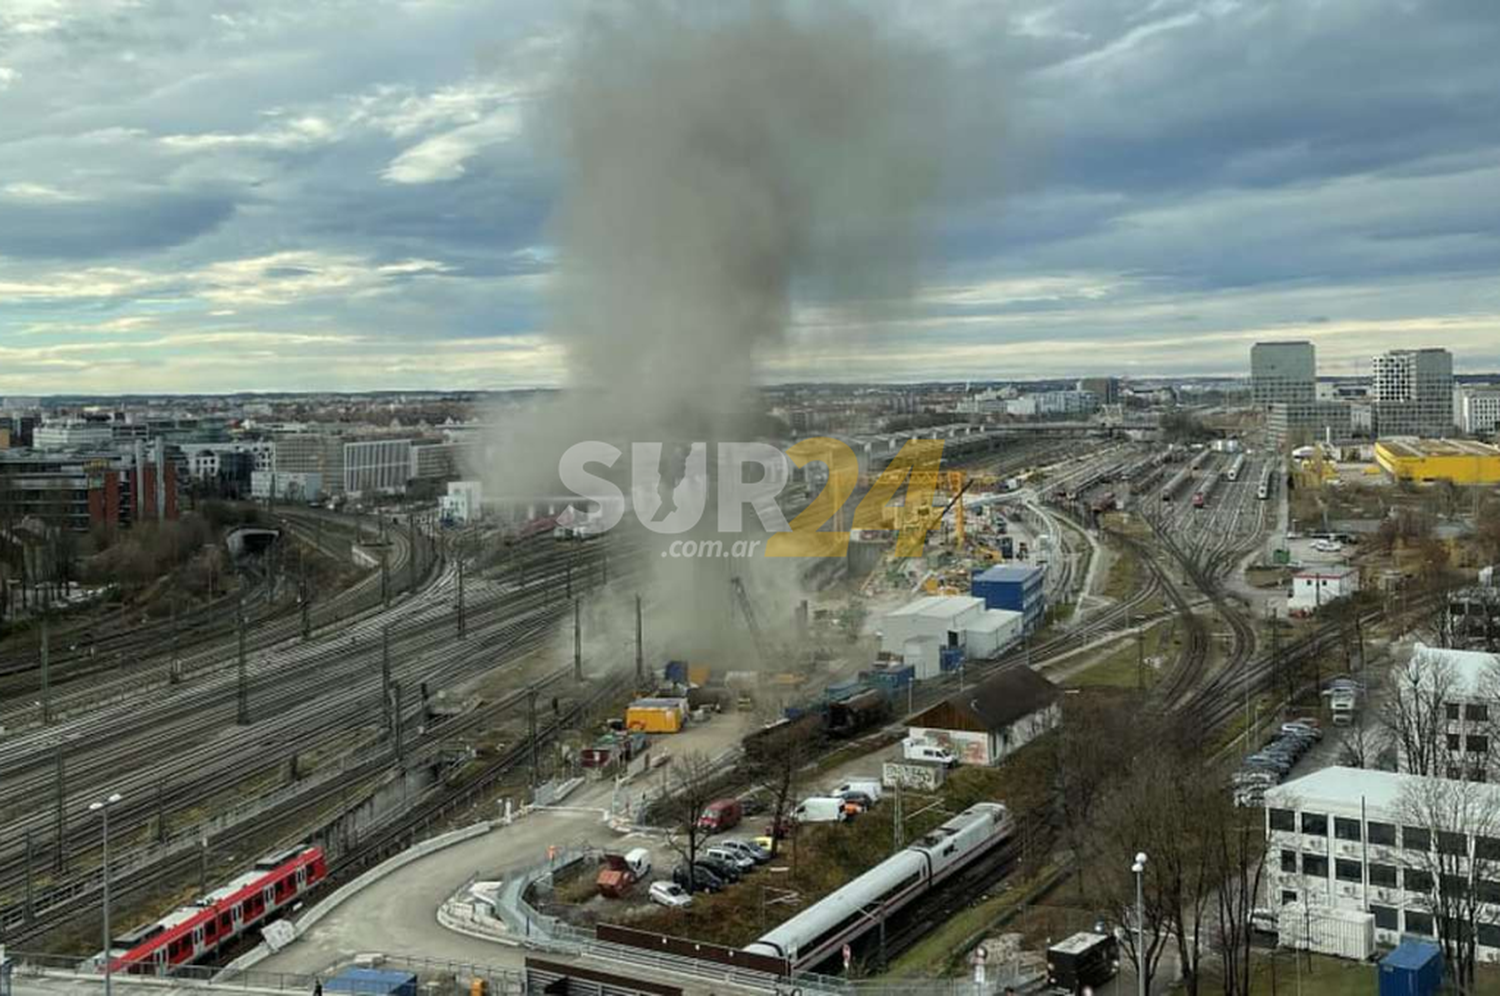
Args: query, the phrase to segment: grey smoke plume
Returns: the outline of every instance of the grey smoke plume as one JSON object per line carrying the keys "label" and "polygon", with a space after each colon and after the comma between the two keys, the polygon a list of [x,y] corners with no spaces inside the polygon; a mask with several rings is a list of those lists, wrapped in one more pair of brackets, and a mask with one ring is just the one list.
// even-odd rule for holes
{"label": "grey smoke plume", "polygon": [[[913,288],[922,247],[922,220],[945,175],[950,90],[942,62],[887,32],[871,17],[838,4],[794,6],[751,0],[745,2],[615,3],[586,22],[540,119],[564,163],[554,234],[560,261],[553,328],[566,345],[569,383],[564,397],[520,445],[550,470],[566,446],[583,439],[606,439],[628,451],[630,441],[715,441],[745,438],[742,415],[762,407],[754,395],[762,363],[785,354],[789,322],[798,303],[861,313],[897,302]],[[658,604],[672,608],[653,634],[676,656],[710,653],[744,667],[748,649],[723,625],[730,614],[729,571],[744,575],[766,623],[783,630],[798,596],[799,562],[761,559],[741,565],[661,559],[648,553]],[[833,379],[840,372],[807,370],[806,379]]]}
{"label": "grey smoke plume", "polygon": [[794,13],[781,3],[628,3],[588,22],[553,104],[566,168],[555,232],[562,261],[558,317],[574,385],[636,433],[673,431],[685,438],[717,438],[734,430],[724,419],[745,407],[760,362],[781,350],[795,297],[851,306],[900,297],[912,281],[921,210],[939,185],[943,159],[944,79],[937,61],[883,33],[873,19],[836,4]]}

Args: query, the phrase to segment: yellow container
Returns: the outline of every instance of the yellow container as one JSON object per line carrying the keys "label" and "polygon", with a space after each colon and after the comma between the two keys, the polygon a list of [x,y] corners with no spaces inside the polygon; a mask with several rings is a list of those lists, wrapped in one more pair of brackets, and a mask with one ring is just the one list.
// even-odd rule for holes
{"label": "yellow container", "polygon": [[639,707],[633,706],[627,709],[625,720],[627,729],[653,733],[676,733],[681,731],[681,713],[678,709],[658,707]]}
{"label": "yellow container", "polygon": [[710,666],[706,665],[696,665],[690,664],[688,668],[688,679],[691,684],[701,686],[707,684],[710,678],[711,672]]}

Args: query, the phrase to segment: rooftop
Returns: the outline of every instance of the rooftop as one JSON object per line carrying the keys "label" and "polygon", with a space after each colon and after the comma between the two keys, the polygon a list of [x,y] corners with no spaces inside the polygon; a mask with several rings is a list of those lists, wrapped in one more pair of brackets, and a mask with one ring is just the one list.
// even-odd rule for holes
{"label": "rooftop", "polygon": [[[1025,666],[1015,666],[1003,670],[969,690],[958,693],[924,711],[910,721],[910,725],[919,727],[932,726],[936,728],[964,728],[981,732],[1002,730],[1014,723],[1047,707],[1059,697],[1060,693],[1056,685],[1038,673]],[[955,727],[947,726],[956,721],[960,724]]]}
{"label": "rooftop", "polygon": [[1378,440],[1377,445],[1395,456],[1414,459],[1434,457],[1500,457],[1500,448],[1476,441],[1456,439],[1423,439],[1415,437],[1391,437]]}
{"label": "rooftop", "polygon": [[1331,766],[1270,788],[1264,793],[1267,806],[1303,809],[1328,805],[1358,808],[1363,804],[1370,813],[1382,814],[1390,818],[1399,810],[1402,793],[1426,783],[1443,781],[1467,792],[1471,791],[1491,797],[1491,805],[1500,806],[1500,784],[1486,784],[1440,780],[1417,775],[1337,766]]}
{"label": "rooftop", "polygon": [[1040,576],[1042,568],[1037,566],[997,565],[986,570],[974,577],[973,581],[992,582],[1026,582]]}
{"label": "rooftop", "polygon": [[898,608],[891,611],[887,616],[919,616],[931,618],[951,618],[976,608],[983,608],[984,603],[982,599],[976,597],[956,596],[926,596],[917,598]]}

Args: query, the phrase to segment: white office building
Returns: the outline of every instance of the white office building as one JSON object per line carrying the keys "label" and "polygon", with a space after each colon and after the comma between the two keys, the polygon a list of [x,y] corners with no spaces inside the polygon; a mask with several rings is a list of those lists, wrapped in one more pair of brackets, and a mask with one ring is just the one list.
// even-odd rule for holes
{"label": "white office building", "polygon": [[412,471],[411,439],[376,439],[347,442],[343,445],[343,485],[346,492],[357,494],[398,494],[404,492]]}
{"label": "white office building", "polygon": [[[1372,913],[1378,944],[1397,945],[1403,934],[1429,938],[1438,936],[1437,916],[1454,904],[1442,902],[1443,889],[1470,890],[1478,899],[1476,936],[1480,960],[1500,961],[1500,818],[1500,785],[1467,783],[1449,790],[1466,794],[1472,805],[1454,809],[1468,813],[1463,825],[1419,825],[1436,822],[1417,818],[1441,808],[1412,802],[1437,780],[1406,774],[1331,766],[1265,791],[1267,838],[1266,891],[1274,906],[1307,903],[1309,916],[1329,909]],[[1435,881],[1434,868],[1463,869],[1463,881]],[[1476,813],[1497,814],[1476,819]]]}
{"label": "white office building", "polygon": [[[1407,664],[1396,668],[1393,684],[1406,701],[1404,711],[1412,715],[1417,735],[1429,728],[1432,741],[1430,773],[1454,779],[1471,778],[1483,781],[1494,780],[1494,723],[1500,715],[1500,655],[1479,651],[1431,647],[1418,642]],[[1403,771],[1420,770],[1407,755],[1405,743],[1399,743],[1398,763]]]}
{"label": "white office building", "polygon": [[1500,387],[1460,387],[1454,391],[1454,421],[1463,432],[1470,435],[1487,436],[1495,433],[1500,426]]}
{"label": "white office building", "polygon": [[33,448],[46,451],[54,451],[106,447],[113,441],[113,431],[110,423],[72,419],[65,419],[47,422],[33,429]]}
{"label": "white office building", "polygon": [[1353,567],[1322,567],[1300,571],[1294,575],[1288,606],[1289,612],[1298,615],[1315,612],[1324,605],[1337,599],[1353,595],[1359,591],[1359,570]]}

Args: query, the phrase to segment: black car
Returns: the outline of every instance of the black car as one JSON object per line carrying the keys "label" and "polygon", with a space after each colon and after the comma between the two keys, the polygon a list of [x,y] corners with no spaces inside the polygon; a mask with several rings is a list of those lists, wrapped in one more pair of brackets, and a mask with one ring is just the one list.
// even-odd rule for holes
{"label": "black car", "polygon": [[854,803],[863,811],[867,811],[875,805],[874,801],[867,793],[856,790],[842,792],[839,797],[847,803]]}
{"label": "black car", "polygon": [[720,892],[726,885],[724,880],[700,863],[695,870],[695,888],[689,885],[686,865],[678,865],[674,870],[672,876],[674,882],[683,888],[692,891]]}
{"label": "black car", "polygon": [[701,868],[705,868],[711,873],[726,882],[731,884],[739,881],[742,875],[739,868],[727,862],[709,856],[699,856],[696,863]]}

